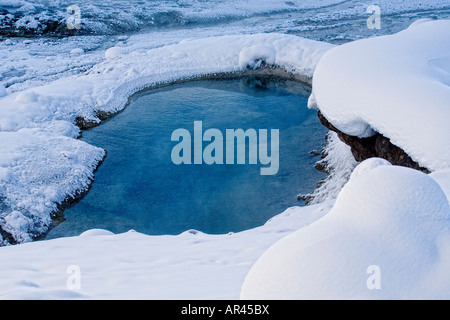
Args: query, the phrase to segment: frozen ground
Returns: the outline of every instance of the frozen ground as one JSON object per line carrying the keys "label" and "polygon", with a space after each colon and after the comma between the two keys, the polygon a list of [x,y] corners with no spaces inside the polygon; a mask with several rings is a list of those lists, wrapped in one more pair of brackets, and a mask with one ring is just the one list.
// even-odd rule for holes
{"label": "frozen ground", "polygon": [[0,267],[2,271],[0,282],[0,299],[239,299],[240,288],[249,269],[257,258],[273,243],[284,236],[321,217],[329,210],[329,205],[322,204],[301,209],[292,208],[268,222],[265,226],[235,234],[209,235],[194,231],[187,231],[177,236],[150,236],[131,231],[126,233],[114,235],[103,230],[90,230],[78,237],[57,239],[1,248]]}
{"label": "frozen ground", "polygon": [[[36,37],[36,30],[29,27],[55,20],[64,30],[66,21],[70,15],[64,10],[73,3],[69,1],[25,1],[3,0],[0,3],[0,34],[9,34],[5,30],[11,28],[19,33],[24,33],[29,38],[0,38],[0,80],[10,93],[21,90],[75,74],[81,74],[104,59],[103,51],[112,46],[126,46],[137,50],[143,47],[147,49],[175,43],[187,38],[192,39],[224,35],[274,32],[295,34],[299,36],[330,43],[341,43],[383,34],[390,34],[403,30],[418,18],[447,19],[450,15],[450,4],[448,0],[432,1],[405,1],[401,0],[389,1],[330,0],[318,1],[264,1],[210,1],[84,1],[80,7],[82,27],[75,36],[61,39],[53,36],[49,30],[42,30],[43,37]],[[379,5],[382,13],[382,27],[378,31],[366,28],[366,21],[369,16],[366,10],[369,5]],[[29,20],[38,21],[31,24]],[[83,49],[84,53],[80,53],[79,49]]]}
{"label": "frozen ground", "polygon": [[[81,28],[76,34],[112,35],[143,30],[154,30],[178,28],[193,28],[208,25],[218,27],[231,24],[255,28],[257,25],[288,30],[292,32],[300,31],[307,32],[316,29],[322,33],[328,29],[343,28],[351,29],[352,22],[367,19],[366,8],[371,5],[379,5],[386,18],[384,27],[393,26],[391,19],[416,19],[424,15],[431,17],[448,13],[450,6],[447,0],[422,1],[384,0],[294,0],[290,1],[270,0],[255,1],[219,0],[202,1],[194,0],[164,1],[153,1],[88,0],[79,5],[81,17]],[[67,0],[52,1],[44,0],[1,0],[0,5],[0,34],[32,35],[39,34],[64,34],[68,32],[65,27],[67,19],[73,12],[67,13],[66,8],[77,3]]]}

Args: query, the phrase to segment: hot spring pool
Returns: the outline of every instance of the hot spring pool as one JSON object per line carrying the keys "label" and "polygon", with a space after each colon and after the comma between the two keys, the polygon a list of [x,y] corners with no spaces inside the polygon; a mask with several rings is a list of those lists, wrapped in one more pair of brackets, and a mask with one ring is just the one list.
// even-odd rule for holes
{"label": "hot spring pool", "polygon": [[[176,234],[192,229],[213,234],[236,232],[262,225],[269,219],[292,206],[304,205],[296,199],[298,194],[311,192],[324,175],[313,167],[319,156],[310,154],[310,150],[321,150],[327,129],[320,124],[315,111],[307,109],[308,89],[299,83],[272,79],[243,78],[238,80],[215,80],[187,82],[145,91],[132,97],[126,109],[97,127],[83,132],[82,140],[107,150],[109,154],[96,173],[92,188],[85,197],[63,213],[66,220],[50,231],[45,239],[77,235],[89,229],[100,228],[119,233],[132,229],[151,235]],[[262,163],[249,164],[248,151],[245,164],[173,164],[171,153],[178,142],[170,140],[174,130],[182,128],[190,132],[194,141],[194,121],[201,121],[204,132],[209,129],[216,129],[225,135],[226,129],[256,129],[267,129],[270,137],[270,129],[279,129],[279,167],[276,175],[260,175]],[[267,140],[269,155],[271,139]],[[203,142],[203,149],[210,142]],[[192,159],[195,150],[192,146]]]}

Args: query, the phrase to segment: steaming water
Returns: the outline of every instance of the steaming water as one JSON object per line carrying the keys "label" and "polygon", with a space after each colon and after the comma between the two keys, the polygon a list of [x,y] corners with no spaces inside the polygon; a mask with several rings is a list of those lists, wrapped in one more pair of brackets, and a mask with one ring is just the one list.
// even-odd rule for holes
{"label": "steaming water", "polygon": [[[235,232],[262,225],[273,216],[292,206],[303,205],[296,198],[297,194],[310,192],[325,175],[314,168],[314,163],[321,158],[310,154],[311,149],[320,150],[323,144],[326,130],[319,122],[315,111],[307,109],[306,89],[297,83],[275,81],[270,82],[252,79],[194,82],[152,90],[134,97],[127,109],[100,126],[83,133],[83,141],[106,149],[109,155],[97,172],[92,189],[84,199],[70,209],[65,211],[66,221],[51,231],[48,238],[75,235],[92,228],[101,228],[116,232],[124,232],[132,229],[149,234],[177,234],[189,229],[194,229],[209,233]],[[193,137],[193,121],[202,121],[204,131],[210,128],[219,129],[225,137],[225,129],[279,129],[279,172],[272,176],[260,176],[261,164],[227,165],[183,165],[175,165],[171,159],[171,150],[178,143],[170,141],[173,130],[180,128],[188,129]]]}

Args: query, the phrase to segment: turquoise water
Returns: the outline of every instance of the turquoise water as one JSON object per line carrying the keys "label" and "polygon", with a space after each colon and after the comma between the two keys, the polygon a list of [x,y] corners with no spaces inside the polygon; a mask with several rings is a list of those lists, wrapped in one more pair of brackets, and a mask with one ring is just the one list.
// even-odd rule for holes
{"label": "turquoise water", "polygon": [[[315,111],[307,109],[308,89],[297,83],[282,81],[245,78],[240,80],[212,81],[195,81],[147,91],[134,96],[125,110],[97,127],[83,132],[82,140],[108,150],[108,155],[96,173],[95,181],[89,193],[80,201],[64,213],[66,220],[50,231],[47,238],[77,235],[88,229],[97,228],[106,229],[116,233],[125,232],[131,229],[151,235],[178,234],[189,229],[215,234],[240,231],[262,225],[269,219],[290,207],[304,204],[296,199],[298,194],[311,192],[324,175],[313,167],[320,157],[309,154],[311,150],[320,150],[323,145],[326,129],[320,124]],[[194,121],[202,121],[203,131],[212,128],[218,129],[225,136],[226,129],[279,129],[279,169],[276,175],[260,175],[261,163],[253,164],[195,164],[174,165],[170,155],[177,142],[171,141],[172,132],[182,127],[194,135]]]}

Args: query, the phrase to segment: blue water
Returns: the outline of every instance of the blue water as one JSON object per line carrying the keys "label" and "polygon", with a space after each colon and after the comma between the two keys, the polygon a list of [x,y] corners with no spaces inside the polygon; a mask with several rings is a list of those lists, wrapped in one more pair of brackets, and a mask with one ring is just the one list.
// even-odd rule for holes
{"label": "blue water", "polygon": [[[66,220],[50,232],[47,238],[77,235],[88,229],[101,228],[117,233],[133,229],[150,235],[178,234],[189,229],[215,234],[240,231],[262,225],[269,219],[289,207],[304,204],[296,199],[298,194],[311,192],[324,175],[313,167],[320,157],[309,154],[312,149],[320,150],[323,145],[326,129],[320,124],[315,111],[307,109],[307,89],[297,83],[278,81],[264,81],[245,78],[240,80],[214,81],[195,81],[152,90],[134,96],[124,111],[108,120],[100,126],[84,132],[82,140],[108,150],[108,155],[96,174],[92,189],[82,200],[64,213]],[[178,128],[188,129],[193,136],[194,121],[202,121],[204,131],[210,128],[219,129],[225,137],[225,129],[279,129],[279,170],[276,175],[266,176],[260,175],[261,164],[209,165],[175,165],[171,158],[172,148],[178,143],[171,141],[171,133]]]}

